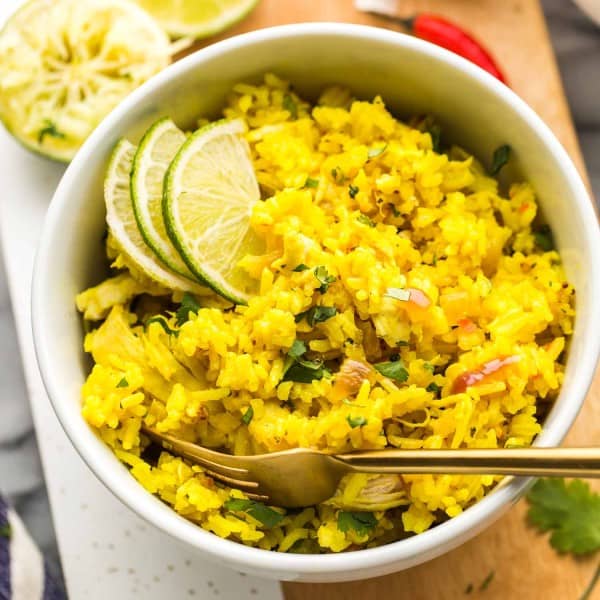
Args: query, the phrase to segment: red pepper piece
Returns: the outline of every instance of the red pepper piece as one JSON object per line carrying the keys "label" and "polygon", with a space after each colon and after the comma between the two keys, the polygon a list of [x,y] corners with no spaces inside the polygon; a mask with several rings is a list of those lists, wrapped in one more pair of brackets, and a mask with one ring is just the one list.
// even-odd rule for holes
{"label": "red pepper piece", "polygon": [[408,22],[414,34],[422,39],[433,43],[457,54],[479,66],[502,82],[506,84],[506,79],[502,72],[489,52],[471,35],[453,23],[439,16],[428,14],[420,14]]}
{"label": "red pepper piece", "polygon": [[457,377],[454,382],[452,388],[453,393],[460,393],[465,392],[467,388],[482,381],[488,376],[496,372],[505,366],[518,362],[520,360],[520,356],[516,355],[494,359],[483,364],[479,370],[469,371],[466,372]]}

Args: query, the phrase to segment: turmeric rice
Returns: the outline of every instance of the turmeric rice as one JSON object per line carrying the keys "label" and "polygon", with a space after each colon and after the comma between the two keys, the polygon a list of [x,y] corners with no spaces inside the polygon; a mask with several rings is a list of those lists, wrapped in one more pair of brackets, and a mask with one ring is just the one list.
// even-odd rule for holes
{"label": "turmeric rice", "polygon": [[385,544],[422,532],[462,512],[489,493],[501,477],[456,475],[348,475],[332,498],[317,506],[294,511],[265,506],[213,480],[201,468],[162,450],[158,457],[140,431],[142,424],[195,443],[241,455],[306,446],[334,453],[387,448],[486,448],[528,446],[539,432],[563,379],[565,347],[574,325],[574,293],[540,216],[534,191],[528,183],[514,183],[505,191],[475,158],[457,146],[440,149],[437,132],[424,117],[402,123],[387,110],[382,99],[356,100],[346,88],[328,87],[314,105],[299,97],[288,83],[269,73],[259,85],[240,83],[233,88],[223,112],[226,118],[242,118],[263,200],[253,208],[251,227],[265,241],[265,254],[245,257],[240,265],[258,282],[258,293],[244,305],[232,306],[215,294],[198,297],[167,290],[143,278],[108,235],[107,248],[114,276],[79,294],[76,304],[90,326],[83,345],[95,363],[82,389],[82,415],[142,486],[189,520],[219,536],[264,549],[308,553],[348,551]]}

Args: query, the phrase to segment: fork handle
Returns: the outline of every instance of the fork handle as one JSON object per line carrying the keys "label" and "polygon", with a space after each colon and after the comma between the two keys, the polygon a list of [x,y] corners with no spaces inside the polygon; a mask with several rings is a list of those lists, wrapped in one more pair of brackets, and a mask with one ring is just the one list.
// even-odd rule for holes
{"label": "fork handle", "polygon": [[528,448],[494,449],[446,449],[432,450],[428,449],[406,450],[395,449],[352,453],[334,456],[355,471],[362,472],[416,474],[499,474],[497,475],[576,477],[600,477],[600,448],[551,448],[532,447]]}

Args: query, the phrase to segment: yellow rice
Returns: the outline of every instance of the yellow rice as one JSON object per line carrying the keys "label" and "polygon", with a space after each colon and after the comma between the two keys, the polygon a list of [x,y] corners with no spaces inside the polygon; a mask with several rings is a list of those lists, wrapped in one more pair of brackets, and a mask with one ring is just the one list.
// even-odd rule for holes
{"label": "yellow rice", "polygon": [[[315,106],[299,98],[285,82],[269,74],[262,85],[236,84],[223,111],[226,117],[243,117],[263,200],[253,210],[252,227],[265,239],[266,254],[244,258],[243,265],[260,283],[260,292],[245,305],[228,308],[218,298],[200,298],[202,308],[179,327],[173,313],[182,297],[144,281],[108,237],[108,252],[118,273],[78,296],[77,304],[87,320],[99,321],[85,339],[85,348],[95,364],[82,390],[82,415],[142,485],[182,515],[219,536],[266,549],[301,552],[335,552],[384,544],[424,530],[460,513],[483,497],[500,479],[492,476],[411,475],[398,478],[358,475],[346,477],[334,498],[316,507],[287,512],[278,525],[269,528],[245,511],[227,509],[223,503],[245,495],[214,482],[199,468],[163,451],[156,462],[143,451],[149,442],[140,434],[141,423],[206,446],[241,454],[268,452],[300,446],[336,452],[385,448],[489,448],[529,445],[540,430],[540,421],[562,383],[564,345],[572,331],[574,290],[565,280],[558,253],[537,248],[532,230],[538,223],[535,193],[528,183],[513,184],[505,195],[474,158],[456,147],[443,154],[433,151],[431,134],[394,119],[378,96],[371,102],[353,100],[347,90],[335,87],[325,90]],[[409,373],[404,384],[377,374],[347,398],[331,393],[343,358],[372,364],[388,360],[398,353]],[[325,359],[333,375],[308,384],[282,380],[287,354],[295,339],[303,339],[309,350]],[[519,359],[463,391],[456,391],[456,378],[495,359],[510,356]],[[377,523],[366,531],[339,527],[340,511],[371,511]],[[338,314],[313,326],[294,317],[316,305],[335,307]],[[431,302],[426,308],[385,295],[389,288],[422,290]],[[323,292],[313,270],[322,265],[336,280]],[[176,335],[169,335],[160,322],[144,323],[159,313]],[[253,418],[244,423],[251,406]]]}

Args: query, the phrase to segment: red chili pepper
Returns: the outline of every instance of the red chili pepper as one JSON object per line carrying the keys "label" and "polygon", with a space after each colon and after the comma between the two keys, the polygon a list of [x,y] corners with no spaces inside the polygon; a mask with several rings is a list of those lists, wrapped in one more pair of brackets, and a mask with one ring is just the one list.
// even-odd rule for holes
{"label": "red chili pepper", "polygon": [[414,34],[422,39],[433,43],[457,54],[479,66],[502,82],[506,84],[506,79],[502,72],[489,52],[471,35],[455,24],[439,16],[428,14],[421,14],[412,19],[404,21]]}
{"label": "red chili pepper", "polygon": [[483,364],[478,370],[468,371],[458,376],[455,380],[452,387],[453,393],[460,393],[465,392],[467,388],[482,381],[488,376],[496,372],[505,366],[518,362],[520,360],[520,356],[516,355],[512,355],[507,357],[494,359]]}

